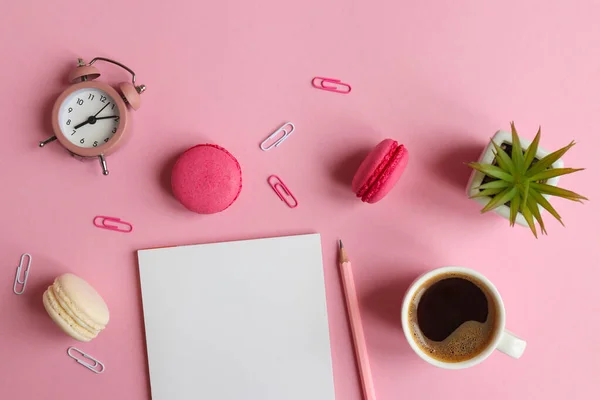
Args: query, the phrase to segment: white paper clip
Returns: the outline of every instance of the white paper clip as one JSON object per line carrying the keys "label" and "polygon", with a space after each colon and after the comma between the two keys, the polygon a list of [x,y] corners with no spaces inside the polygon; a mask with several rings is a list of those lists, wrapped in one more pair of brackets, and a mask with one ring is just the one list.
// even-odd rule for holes
{"label": "white paper clip", "polygon": [[[295,126],[292,122],[288,122],[280,127],[262,142],[261,141],[260,147],[263,151],[267,151],[273,148],[273,147],[277,147],[287,139],[295,130]],[[284,135],[277,139],[273,139],[282,133]],[[267,146],[267,144],[272,141],[272,143]]]}
{"label": "white paper clip", "polygon": [[[26,286],[30,269],[32,262],[32,257],[29,253],[25,253],[21,255],[19,265],[17,268],[15,279],[13,287],[13,292],[18,295],[20,295],[24,293]],[[22,285],[21,286],[20,292],[17,288],[18,285]],[[25,258],[27,258],[27,261],[25,265],[24,264]],[[21,274],[23,273],[23,278],[21,280]],[[25,266],[25,270],[22,272],[24,266]]]}
{"label": "white paper clip", "polygon": [[[69,347],[67,351],[67,355],[77,361],[76,362],[92,371],[97,374],[104,372],[105,368],[103,363],[97,360],[91,356],[78,349],[74,347]],[[80,354],[84,358],[79,358],[77,354],[73,355],[70,351],[74,351]],[[93,362],[93,364],[88,363],[86,360],[89,360]]]}

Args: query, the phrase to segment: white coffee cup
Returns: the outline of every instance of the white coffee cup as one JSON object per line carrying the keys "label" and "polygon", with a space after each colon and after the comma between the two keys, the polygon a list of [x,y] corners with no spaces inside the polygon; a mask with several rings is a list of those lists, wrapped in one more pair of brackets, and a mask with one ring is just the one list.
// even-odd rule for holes
{"label": "white coffee cup", "polygon": [[[505,324],[506,316],[504,304],[500,295],[496,288],[485,276],[471,269],[460,267],[449,266],[436,269],[423,274],[414,281],[406,292],[403,302],[401,318],[403,330],[406,338],[411,347],[422,359],[435,366],[448,369],[461,369],[471,367],[480,363],[490,356],[496,349],[514,358],[520,358],[526,347],[526,342],[505,329]],[[494,299],[497,306],[496,315],[497,321],[493,338],[485,349],[472,358],[464,361],[456,362],[446,362],[433,358],[430,354],[419,347],[411,331],[409,316],[409,312],[412,300],[416,292],[427,282],[440,275],[448,274],[450,273],[456,273],[472,277],[484,285],[486,290]]]}

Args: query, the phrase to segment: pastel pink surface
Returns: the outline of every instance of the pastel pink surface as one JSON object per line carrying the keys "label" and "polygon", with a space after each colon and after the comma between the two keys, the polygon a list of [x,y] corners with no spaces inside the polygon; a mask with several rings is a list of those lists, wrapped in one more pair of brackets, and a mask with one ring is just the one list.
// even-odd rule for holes
{"label": "pastel pink surface", "polygon": [[223,211],[233,204],[239,195],[242,188],[242,173],[238,160],[226,150],[220,146],[208,144],[194,146],[180,156],[174,166],[171,175],[171,184],[174,196],[189,210],[202,214],[211,214]]}
{"label": "pastel pink surface", "polygon": [[375,203],[381,200],[390,192],[402,175],[408,163],[408,152],[405,147],[392,139],[385,139],[374,148],[362,162],[355,175],[352,182],[352,190],[364,202]]}
{"label": "pastel pink surface", "polygon": [[[600,3],[594,0],[417,1],[275,0],[200,2],[176,0],[165,2],[107,0],[93,9],[64,0],[3,1],[0,22],[1,85],[0,208],[0,305],[0,386],[3,399],[21,399],[110,399],[149,400],[149,394],[136,250],[147,247],[211,242],[309,232],[321,232],[337,400],[361,400],[361,394],[336,261],[336,239],[342,238],[352,260],[377,399],[588,400],[600,390],[596,357],[600,352],[600,313],[593,312],[600,302],[600,248],[598,97],[600,90],[600,54],[598,50]],[[508,328],[529,342],[520,361],[496,353],[478,367],[463,371],[442,371],[426,364],[411,351],[401,332],[400,311],[404,290],[415,277],[426,270],[449,264],[474,268],[493,280],[506,304]],[[584,205],[557,200],[553,201],[568,228],[548,218],[546,223],[550,236],[536,240],[526,229],[512,228],[496,215],[479,215],[480,206],[463,195],[470,170],[462,163],[475,160],[496,130],[508,128],[513,119],[521,133],[531,140],[541,123],[543,148],[555,150],[575,139],[578,143],[565,157],[566,166],[588,169],[561,179],[561,184],[593,199]],[[50,107],[67,85],[78,56],[89,60],[96,56],[112,57],[131,67],[148,89],[143,94],[143,107],[130,115],[131,140],[107,158],[110,176],[101,176],[97,162],[78,162],[56,143],[38,149],[37,142],[51,135]],[[244,167],[244,193],[228,211],[198,219],[172,198],[169,167],[193,143],[217,143],[232,152]],[[65,355],[68,346],[76,344],[54,326],[41,305],[41,295],[57,275],[69,271],[86,278],[102,295],[111,309],[111,323],[93,342],[78,347],[106,363],[106,372],[95,375]],[[399,187],[374,207],[361,204],[350,189],[352,177],[372,145],[398,132],[413,156]],[[280,122],[290,120],[298,127],[291,140],[265,154],[257,146]],[[12,286],[19,255],[29,251],[34,258],[26,294],[14,296]],[[273,173],[281,177],[302,205],[294,210],[285,207],[265,181]],[[136,226],[128,235],[96,228],[90,223],[95,214],[118,217]],[[313,76],[336,77],[353,86],[351,94],[343,95],[312,88]],[[126,72],[103,64],[99,81],[117,84],[130,78]]]}

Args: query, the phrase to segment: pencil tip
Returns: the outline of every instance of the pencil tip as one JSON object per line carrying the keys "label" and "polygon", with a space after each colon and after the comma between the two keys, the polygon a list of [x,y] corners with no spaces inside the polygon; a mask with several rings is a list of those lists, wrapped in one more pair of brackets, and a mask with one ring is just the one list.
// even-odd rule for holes
{"label": "pencil tip", "polygon": [[344,247],[342,241],[343,240],[339,240],[339,245],[340,249],[343,249]]}

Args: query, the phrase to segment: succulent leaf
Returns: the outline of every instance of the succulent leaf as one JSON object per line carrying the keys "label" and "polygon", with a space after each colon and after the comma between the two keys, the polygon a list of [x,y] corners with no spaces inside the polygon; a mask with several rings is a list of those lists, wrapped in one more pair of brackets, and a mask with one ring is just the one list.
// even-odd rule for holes
{"label": "succulent leaf", "polygon": [[527,202],[529,195],[530,186],[530,182],[527,180],[523,183],[521,191],[521,196],[522,202],[521,207],[525,207],[527,206]]}
{"label": "succulent leaf", "polygon": [[536,156],[538,149],[541,136],[541,126],[540,126],[536,135],[534,139],[526,151],[524,157],[524,170],[528,170]]}
{"label": "succulent leaf", "polygon": [[520,195],[518,191],[517,192],[512,200],[511,199],[510,206],[510,215],[509,220],[510,222],[510,226],[514,226],[516,221],[516,220],[519,210],[520,204],[521,206]]}
{"label": "succulent leaf", "polygon": [[537,233],[537,231],[533,219],[531,210],[527,207],[521,209],[521,211],[530,229],[536,238],[538,238]]}
{"label": "succulent leaf", "polygon": [[514,180],[513,176],[509,173],[496,166],[487,164],[473,163],[469,163],[468,166],[493,178],[500,179],[509,182],[513,182]]}
{"label": "succulent leaf", "polygon": [[546,184],[542,183],[533,182],[529,185],[541,193],[563,198],[574,201],[588,200],[587,198],[569,190]]}
{"label": "succulent leaf", "polygon": [[493,180],[495,181],[488,182],[479,186],[478,189],[482,190],[485,189],[501,188],[505,188],[512,185],[510,182],[499,180]]}
{"label": "succulent leaf", "polygon": [[538,173],[528,178],[532,181],[541,181],[556,177],[565,175],[584,170],[583,168],[576,168],[578,169],[570,168],[551,168]]}
{"label": "succulent leaf", "polygon": [[471,198],[477,198],[481,197],[494,196],[506,189],[504,188],[493,188],[491,189],[485,189],[480,191],[476,194],[471,196]]}
{"label": "succulent leaf", "polygon": [[518,192],[517,187],[514,187],[505,189],[501,192],[493,197],[485,207],[480,211],[483,213],[490,211],[512,200]]}
{"label": "succulent leaf", "polygon": [[538,204],[542,206],[545,209],[552,215],[564,226],[564,224],[560,216],[550,203],[549,203],[547,199],[540,194],[535,188],[530,188],[530,196],[532,196]]}
{"label": "succulent leaf", "polygon": [[505,150],[501,148],[498,144],[491,140],[491,142],[495,150],[495,154],[497,163],[500,168],[509,172],[510,173],[514,173],[514,167],[513,162],[510,157]]}
{"label": "succulent leaf", "polygon": [[524,161],[524,157],[522,148],[518,134],[513,121],[511,123],[512,145],[512,153],[511,157],[516,170],[514,171],[518,174],[523,171]]}
{"label": "succulent leaf", "polygon": [[533,196],[528,196],[527,201],[527,205],[535,219],[536,219],[540,226],[540,229],[542,233],[547,235],[547,232],[540,212],[538,203],[536,201]]}
{"label": "succulent leaf", "polygon": [[544,157],[532,166],[527,172],[527,176],[530,177],[549,168],[566,153],[569,149],[575,145],[575,142],[571,142],[570,144]]}
{"label": "succulent leaf", "polygon": [[470,167],[486,175],[484,182],[477,188],[478,192],[470,198],[491,197],[481,212],[483,213],[493,210],[505,204],[509,206],[510,213],[509,217],[510,225],[514,226],[519,212],[522,214],[534,236],[538,237],[535,222],[539,223],[541,234],[547,234],[546,228],[540,212],[541,208],[545,209],[564,226],[561,217],[547,199],[546,196],[557,196],[573,201],[581,202],[587,198],[572,191],[546,184],[546,180],[583,170],[575,168],[553,168],[553,164],[557,162],[575,143],[574,142],[540,159],[536,159],[541,138],[541,126],[538,130],[534,139],[524,152],[515,124],[511,121],[512,151],[508,151],[492,139],[491,143],[495,159],[494,164],[468,163]]}

